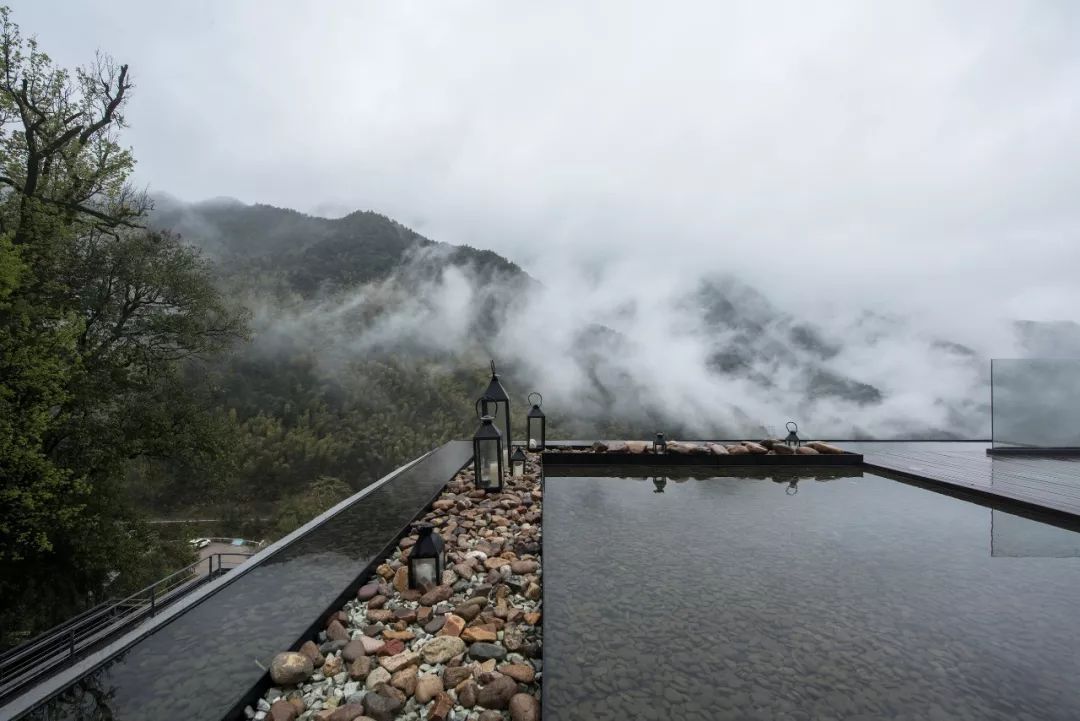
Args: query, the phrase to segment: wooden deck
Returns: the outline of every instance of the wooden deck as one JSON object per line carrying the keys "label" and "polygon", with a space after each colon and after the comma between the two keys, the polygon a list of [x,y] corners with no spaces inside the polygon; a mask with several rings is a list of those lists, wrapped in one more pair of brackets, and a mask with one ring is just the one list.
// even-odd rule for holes
{"label": "wooden deck", "polygon": [[865,467],[870,470],[881,470],[990,495],[1075,516],[1080,516],[1080,456],[1043,456],[991,457],[986,454],[987,443],[945,442],[913,442],[909,443],[849,442],[840,445],[847,450],[863,454]]}

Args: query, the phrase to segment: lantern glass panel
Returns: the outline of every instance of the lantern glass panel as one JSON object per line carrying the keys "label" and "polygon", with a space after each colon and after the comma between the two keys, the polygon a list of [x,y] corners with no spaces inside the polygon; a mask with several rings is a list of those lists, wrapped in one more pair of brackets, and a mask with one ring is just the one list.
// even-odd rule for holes
{"label": "lantern glass panel", "polygon": [[543,450],[545,443],[545,436],[544,419],[540,417],[529,417],[527,430],[528,434],[528,446],[530,450]]}
{"label": "lantern glass panel", "polygon": [[482,487],[491,487],[500,485],[501,460],[499,456],[500,452],[500,443],[498,438],[492,439],[481,439],[476,442],[477,447],[478,469],[477,486]]}
{"label": "lantern glass panel", "polygon": [[509,448],[511,444],[509,410],[509,401],[505,400],[493,400],[485,398],[482,401],[482,415],[492,415],[495,419],[493,422],[495,426],[499,428],[503,436],[504,445],[502,451],[504,467],[508,464],[508,458]]}
{"label": "lantern glass panel", "polygon": [[426,585],[437,585],[439,580],[437,577],[438,571],[438,559],[434,558],[421,558],[417,559],[411,559],[412,571],[413,587],[420,588]]}

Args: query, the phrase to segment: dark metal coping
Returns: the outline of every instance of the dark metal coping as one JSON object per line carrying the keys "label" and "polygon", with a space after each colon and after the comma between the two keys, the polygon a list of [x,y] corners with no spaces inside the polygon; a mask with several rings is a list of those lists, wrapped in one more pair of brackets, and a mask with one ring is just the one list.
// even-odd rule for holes
{"label": "dark metal coping", "polygon": [[863,466],[874,474],[899,482],[933,492],[962,500],[990,509],[1002,511],[1070,531],[1080,532],[1080,516],[1061,510],[1037,504],[1017,496],[1009,495],[987,489],[983,490],[973,486],[963,486],[867,463]]}
{"label": "dark metal coping", "polygon": [[1076,447],[1039,448],[1031,447],[999,447],[995,448],[991,447],[986,449],[986,455],[1007,456],[1080,456],[1080,448]]}
{"label": "dark metal coping", "polygon": [[[368,495],[384,486],[398,476],[428,458],[467,443],[463,441],[451,441],[405,464],[334,506],[299,528],[251,557],[247,562],[170,606],[153,619],[77,663],[68,669],[46,680],[0,707],[0,719],[18,719],[55,697],[115,659],[143,639],[153,634],[195,606],[229,585],[237,582],[253,569],[324,524]],[[297,642],[296,646],[319,629],[324,618],[340,608],[347,596],[355,591],[387,554],[383,553],[363,570],[356,581],[342,592],[331,607],[312,616],[316,619]],[[244,700],[257,698],[269,679],[268,673],[243,696]],[[387,547],[392,552],[394,546],[407,529],[407,524]],[[447,479],[447,483],[471,458],[471,443],[468,457]],[[241,713],[246,701],[237,704],[232,713]],[[426,511],[426,505],[419,513]]]}
{"label": "dark metal coping", "polygon": [[1079,530],[1080,515],[1062,509],[1051,507],[1004,489],[962,484],[942,480],[865,461],[863,467],[879,475],[921,487],[928,490],[959,498],[988,507],[1003,510],[1071,530]]}

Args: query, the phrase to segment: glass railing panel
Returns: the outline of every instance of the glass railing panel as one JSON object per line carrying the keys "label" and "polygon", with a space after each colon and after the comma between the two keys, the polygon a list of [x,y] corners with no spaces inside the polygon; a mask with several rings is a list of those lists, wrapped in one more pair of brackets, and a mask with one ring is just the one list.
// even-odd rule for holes
{"label": "glass railing panel", "polygon": [[994,448],[1080,448],[1080,359],[993,359],[991,364],[992,408],[992,434]]}

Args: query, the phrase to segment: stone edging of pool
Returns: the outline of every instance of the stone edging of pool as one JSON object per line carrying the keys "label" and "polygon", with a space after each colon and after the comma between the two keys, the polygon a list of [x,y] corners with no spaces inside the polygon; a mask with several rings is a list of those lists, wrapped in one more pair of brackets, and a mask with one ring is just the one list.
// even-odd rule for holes
{"label": "stone edging of pool", "polygon": [[794,449],[775,439],[768,439],[760,442],[745,441],[736,443],[668,441],[667,452],[661,454],[653,453],[651,442],[639,441],[594,442],[591,446],[547,448],[542,455],[544,465],[616,465],[631,466],[635,465],[704,466],[775,466],[792,467],[859,466],[863,464],[863,456],[823,442],[811,442]]}
{"label": "stone edging of pool", "polygon": [[420,520],[434,524],[446,542],[447,566],[441,585],[423,591],[408,589],[407,558],[417,536],[405,535],[367,583],[330,618],[314,640],[305,641],[297,651],[278,654],[270,670],[275,684],[245,714],[248,718],[281,721],[375,721],[466,718],[475,721],[539,721],[542,668],[541,503],[539,456],[530,453],[524,477],[507,479],[502,493],[488,493],[474,489],[472,467],[462,470],[446,486]]}

